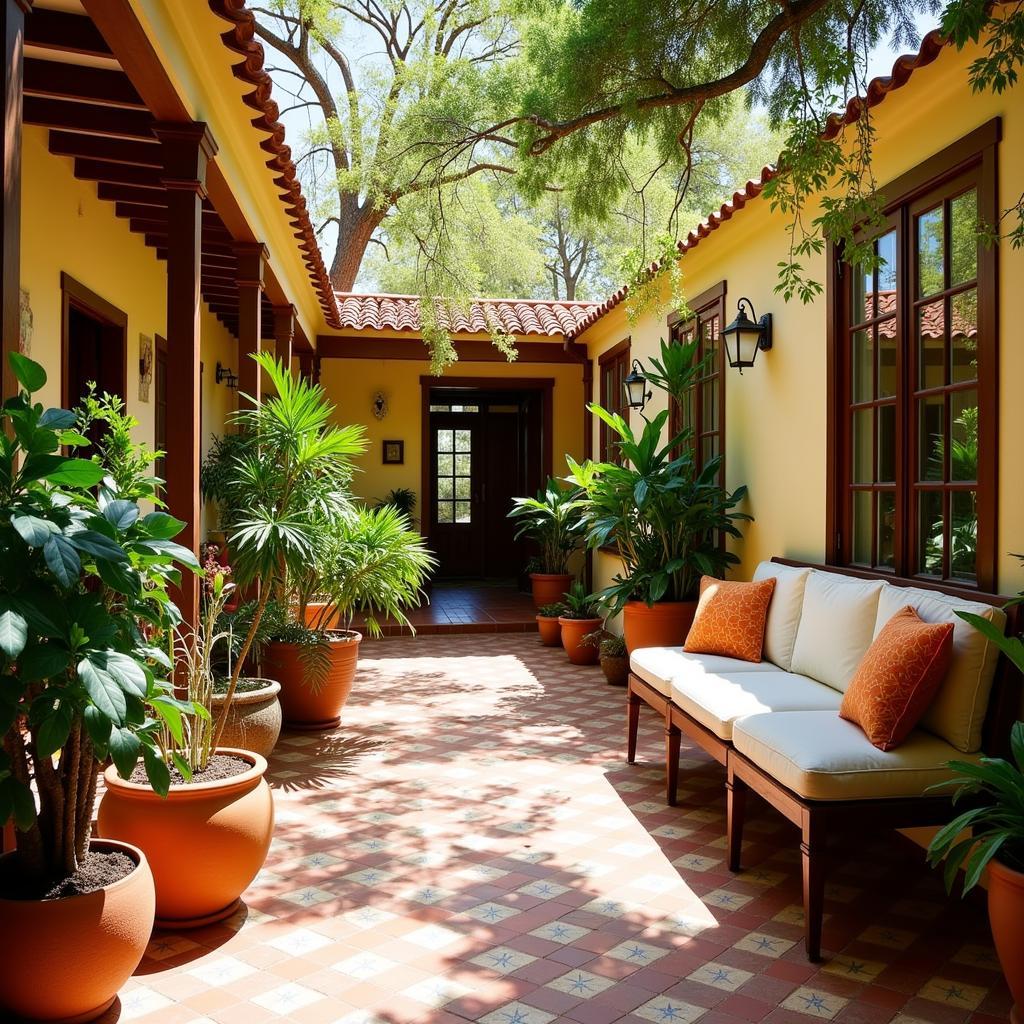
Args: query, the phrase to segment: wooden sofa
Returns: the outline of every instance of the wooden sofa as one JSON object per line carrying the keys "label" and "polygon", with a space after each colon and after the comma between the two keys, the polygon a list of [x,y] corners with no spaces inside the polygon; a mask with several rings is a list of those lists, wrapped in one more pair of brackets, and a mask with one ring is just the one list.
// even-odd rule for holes
{"label": "wooden sofa", "polygon": [[[1016,616],[999,610],[1006,598],[920,582],[777,559],[759,565],[754,579],[777,578],[766,626],[764,661],[754,664],[716,656],[686,654],[681,649],[651,648],[633,651],[627,691],[628,761],[635,760],[637,726],[642,703],[650,706],[664,719],[666,739],[666,799],[675,804],[681,735],[685,734],[726,767],[729,868],[740,869],[744,808],[751,789],[801,829],[806,949],[812,961],[820,958],[826,843],[834,836],[872,829],[936,825],[949,819],[950,798],[929,792],[929,787],[950,777],[947,760],[978,758],[982,749],[1003,754],[1011,724],[1020,709],[1020,677],[980,633],[954,615],[956,609],[975,611],[1016,632]],[[888,753],[875,749],[857,726],[838,718],[842,695],[866,649],[890,616],[909,603],[927,621],[954,622],[954,654],[947,676],[920,725],[903,744]]]}

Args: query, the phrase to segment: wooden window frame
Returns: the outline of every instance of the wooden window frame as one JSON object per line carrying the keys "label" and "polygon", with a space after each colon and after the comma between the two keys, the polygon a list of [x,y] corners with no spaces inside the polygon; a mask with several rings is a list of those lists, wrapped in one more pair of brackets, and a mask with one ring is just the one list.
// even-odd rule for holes
{"label": "wooden window frame", "polygon": [[97,294],[67,273],[62,271],[60,276],[61,292],[61,405],[66,409],[79,400],[76,396],[73,400],[68,393],[69,338],[70,328],[69,312],[73,308],[77,308],[92,318],[101,322],[104,328],[104,343],[115,347],[119,356],[120,376],[120,395],[127,403],[127,333],[128,317],[125,312]]}
{"label": "wooden window frame", "polygon": [[[705,377],[695,384],[693,391],[693,415],[694,431],[692,449],[698,472],[702,471],[705,463],[702,440],[709,436],[718,435],[720,461],[719,482],[724,485],[725,475],[726,413],[726,375],[727,364],[724,341],[719,337],[717,364],[711,373],[717,382],[717,416],[714,431],[702,431],[703,417],[703,389],[701,385],[710,378]],[[689,304],[692,315],[685,319],[676,311],[668,316],[667,323],[670,337],[674,340],[689,330],[698,330],[704,324],[718,317],[720,333],[725,323],[725,310],[727,283],[724,279],[693,298]],[[673,437],[683,429],[682,408],[679,402],[669,397],[669,429]],[[696,359],[701,360],[705,355],[703,335],[698,333],[701,342]]]}
{"label": "wooden window frame", "polygon": [[916,489],[914,402],[916,393],[911,318],[916,306],[915,270],[911,266],[910,234],[919,201],[945,188],[952,195],[956,181],[970,174],[978,193],[979,216],[984,223],[998,222],[998,147],[1001,137],[1001,120],[996,117],[877,191],[885,198],[884,215],[895,221],[899,259],[897,270],[897,348],[895,486],[897,496],[895,563],[893,570],[852,564],[852,534],[846,497],[853,477],[851,432],[847,421],[852,382],[845,337],[849,322],[849,274],[838,247],[828,244],[827,335],[827,442],[826,562],[831,565],[848,566],[882,578],[892,575],[931,584],[949,584],[985,592],[997,592],[999,396],[998,247],[979,246],[977,276],[978,304],[978,360],[979,458],[977,480],[977,531],[975,581],[942,579],[916,571],[917,531],[910,494]]}
{"label": "wooden window frame", "polygon": [[[608,411],[618,413],[628,421],[629,409],[621,383],[630,371],[631,359],[631,338],[627,337],[598,356],[598,373],[600,384],[600,405]],[[611,439],[608,427],[602,420],[599,425],[599,461],[617,461],[609,450]],[[613,397],[609,392],[606,370],[611,364],[613,376],[617,374],[618,385]]]}

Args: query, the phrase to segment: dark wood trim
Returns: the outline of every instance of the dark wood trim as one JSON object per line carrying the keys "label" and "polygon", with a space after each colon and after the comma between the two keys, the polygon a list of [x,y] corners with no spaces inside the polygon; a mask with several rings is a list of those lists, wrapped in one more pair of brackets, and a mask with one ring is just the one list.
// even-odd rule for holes
{"label": "dark wood trim", "polygon": [[[86,159],[95,159],[107,162],[159,169],[161,165],[160,147],[152,143],[139,140],[114,139],[71,132],[49,131],[49,150],[52,155]],[[167,208],[135,204],[134,208],[139,216],[160,216]],[[119,216],[127,215],[119,212]]]}
{"label": "dark wood trim", "polygon": [[627,337],[603,352],[597,358],[599,367],[619,357],[625,352],[629,352],[631,348],[631,337]]}
{"label": "dark wood trim", "polygon": [[[695,314],[718,301],[723,300],[727,292],[727,281],[723,279],[702,292],[687,303],[690,314]],[[667,326],[670,330],[681,322],[686,322],[694,317],[683,317],[680,312],[673,310],[668,315],[666,320]]]}
{"label": "dark wood trim", "polygon": [[152,138],[153,119],[148,111],[122,108],[58,99],[43,98],[33,95],[26,95],[24,102],[24,123],[52,129],[69,129],[112,138],[148,140]]}
{"label": "dark wood trim", "polygon": [[61,272],[61,369],[60,386],[62,407],[69,408],[78,401],[78,396],[70,396],[68,391],[69,337],[69,310],[77,308],[112,329],[113,343],[119,348],[120,382],[119,395],[127,399],[127,314],[65,272]]}
{"label": "dark wood trim", "polygon": [[[420,338],[392,338],[326,335],[317,335],[317,350],[322,358],[394,360],[429,362],[429,353]],[[567,350],[556,342],[518,341],[516,345],[518,353],[517,365],[526,363],[580,365],[583,361],[576,352]],[[507,358],[487,339],[455,339],[454,343],[460,362],[507,362]]]}
{"label": "dark wood trim", "polygon": [[24,83],[25,95],[68,100],[75,100],[130,109],[145,110],[146,106],[125,74],[118,70],[92,67],[36,58],[26,58],[25,63],[25,76]]}
{"label": "dark wood trim", "polygon": [[290,370],[292,363],[293,350],[296,322],[296,311],[292,304],[273,306],[273,316],[275,351],[275,358],[283,363]]}
{"label": "dark wood trim", "polygon": [[26,25],[25,43],[37,48],[94,57],[111,58],[113,54],[105,39],[90,17],[78,14],[50,9],[39,8],[34,10]]}
{"label": "dark wood trim", "polygon": [[826,272],[828,276],[826,291],[826,495],[824,561],[829,565],[838,565],[841,561],[840,511],[844,499],[840,495],[843,480],[847,474],[839,469],[840,463],[844,463],[845,455],[842,439],[846,433],[839,428],[840,409],[845,407],[845,399],[840,402],[840,380],[845,378],[845,373],[840,372],[841,363],[839,351],[845,325],[841,321],[846,306],[837,294],[838,286],[836,282],[845,279],[841,273],[841,252],[831,240],[826,243]]}
{"label": "dark wood trim", "polygon": [[[598,393],[600,405],[608,411],[620,413],[628,423],[630,416],[630,411],[626,403],[625,397],[620,388],[615,388],[615,394],[610,394],[606,384],[606,372],[611,365],[618,364],[618,369],[614,368],[610,371],[613,375],[618,374],[620,382],[630,373],[631,349],[631,337],[627,337],[609,348],[598,356]],[[612,441],[610,428],[601,420],[598,425],[598,460],[611,460],[615,453],[609,451]]]}
{"label": "dark wood trim", "polygon": [[[235,243],[234,248],[237,259],[237,298],[239,379],[238,398],[240,405],[258,403],[261,395],[262,374],[253,357],[260,353],[262,340],[263,290],[265,268],[268,254],[265,244],[259,242]],[[202,231],[206,234],[208,230],[205,224]]]}

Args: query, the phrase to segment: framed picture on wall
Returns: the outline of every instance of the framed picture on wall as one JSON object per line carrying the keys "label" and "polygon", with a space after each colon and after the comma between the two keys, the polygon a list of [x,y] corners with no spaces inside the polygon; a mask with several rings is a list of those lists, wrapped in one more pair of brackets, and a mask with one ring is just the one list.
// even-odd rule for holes
{"label": "framed picture on wall", "polygon": [[383,440],[383,464],[399,465],[404,464],[404,440]]}

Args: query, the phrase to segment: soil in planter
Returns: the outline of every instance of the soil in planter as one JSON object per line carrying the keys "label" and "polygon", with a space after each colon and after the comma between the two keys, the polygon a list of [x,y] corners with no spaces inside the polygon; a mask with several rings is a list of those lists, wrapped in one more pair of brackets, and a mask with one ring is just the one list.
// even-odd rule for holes
{"label": "soil in planter", "polygon": [[[259,678],[243,678],[239,679],[235,691],[235,695],[259,691],[267,688],[267,680]],[[220,696],[226,695],[228,691],[230,680],[226,678],[222,679],[216,679],[214,682],[214,694]]]}
{"label": "soil in planter", "polygon": [[[252,768],[252,764],[247,760],[230,755],[214,754],[210,759],[205,770],[195,772],[187,782],[175,766],[170,766],[170,776],[172,785],[185,785],[224,780],[240,775]],[[149,784],[144,766],[140,764],[135,768],[130,779],[131,783]]]}
{"label": "soil in planter", "polygon": [[51,881],[30,886],[25,883],[13,859],[8,868],[0,874],[0,898],[15,900],[31,900],[58,899],[87,894],[104,888],[130,875],[137,865],[131,858],[121,851],[93,851],[88,853],[74,874],[55,882]]}

